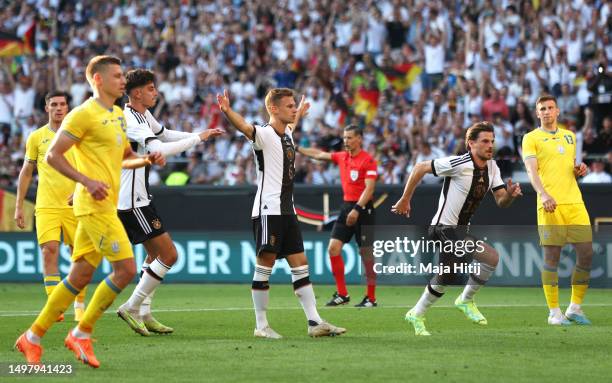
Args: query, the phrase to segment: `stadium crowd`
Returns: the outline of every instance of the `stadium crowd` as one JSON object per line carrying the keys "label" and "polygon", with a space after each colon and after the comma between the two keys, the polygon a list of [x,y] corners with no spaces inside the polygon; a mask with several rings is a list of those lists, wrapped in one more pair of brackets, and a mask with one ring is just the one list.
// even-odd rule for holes
{"label": "stadium crowd", "polygon": [[[557,1],[465,0],[426,1],[416,0],[281,0],[136,1],[32,0],[17,2],[0,0],[0,30],[21,34],[36,22],[35,51],[30,55],[0,58],[0,188],[15,185],[23,159],[25,140],[29,133],[46,122],[44,95],[52,89],[64,89],[72,95],[71,106],[78,105],[91,94],[83,70],[90,56],[110,53],[123,59],[124,68],[144,67],[155,71],[160,98],[153,114],[169,128],[188,132],[223,126],[228,134],[201,145],[183,157],[173,159],[167,169],[152,172],[151,184],[182,182],[187,178],[168,175],[186,173],[191,184],[254,184],[255,171],[249,142],[226,123],[214,97],[226,87],[230,92],[234,109],[253,122],[268,121],[262,99],[269,87],[290,87],[312,104],[294,137],[301,147],[313,146],[330,151],[342,149],[342,127],[352,123],[364,128],[364,148],[379,161],[379,183],[401,184],[415,162],[465,152],[464,133],[473,121],[490,120],[495,124],[497,157],[504,176],[523,171],[520,151],[522,135],[537,126],[534,108],[536,98],[544,92],[557,96],[562,126],[576,131],[580,156],[592,169],[582,182],[611,182],[612,150],[611,82],[610,69],[612,58],[610,0],[561,0]],[[296,157],[297,183],[332,184],[340,182],[336,166]],[[434,176],[423,182],[439,182]]]}

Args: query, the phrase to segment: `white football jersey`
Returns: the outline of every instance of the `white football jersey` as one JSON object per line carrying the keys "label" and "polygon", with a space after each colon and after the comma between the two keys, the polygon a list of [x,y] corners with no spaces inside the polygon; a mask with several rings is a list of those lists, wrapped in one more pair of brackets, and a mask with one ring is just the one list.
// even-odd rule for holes
{"label": "white football jersey", "polygon": [[270,124],[259,125],[254,124],[254,138],[252,145],[254,151],[257,170],[257,183],[258,187],[252,210],[252,219],[264,215],[296,215],[293,200],[293,189],[295,174],[295,150],[291,129],[286,128],[284,135],[279,135]]}
{"label": "white football jersey", "polygon": [[468,225],[470,220],[483,198],[489,190],[494,191],[505,187],[498,167],[495,160],[488,160],[485,168],[481,169],[476,166],[469,152],[460,156],[453,156],[432,160],[431,164],[433,175],[444,177],[443,187],[440,195],[438,209],[430,225]]}

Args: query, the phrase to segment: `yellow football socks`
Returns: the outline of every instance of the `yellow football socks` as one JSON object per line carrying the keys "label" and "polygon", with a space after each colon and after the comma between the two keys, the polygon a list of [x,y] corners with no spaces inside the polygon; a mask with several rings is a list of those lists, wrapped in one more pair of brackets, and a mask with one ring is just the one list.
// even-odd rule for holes
{"label": "yellow football socks", "polygon": [[45,334],[48,329],[55,323],[59,315],[63,313],[74,300],[80,291],[70,284],[66,278],[58,284],[57,284],[48,298],[45,306],[33,324],[30,329],[33,333],[41,337]]}
{"label": "yellow football socks", "polygon": [[88,305],[83,317],[78,326],[81,331],[88,333],[92,333],[94,325],[99,318],[113,302],[117,296],[122,290],[116,286],[108,275],[97,287],[91,300]]}
{"label": "yellow football socks", "polygon": [[60,274],[50,274],[48,275],[44,275],[43,282],[44,280],[44,285],[47,296],[50,296],[52,292],[55,288],[61,281]]}
{"label": "yellow football socks", "polygon": [[76,297],[75,299],[75,303],[82,304],[84,304],[85,299],[87,290],[87,286],[85,287],[84,287]]}
{"label": "yellow football socks", "polygon": [[544,293],[548,307],[551,309],[559,308],[559,299],[558,278],[558,274],[557,269],[550,268],[544,265],[541,275]]}
{"label": "yellow football socks", "polygon": [[571,299],[571,303],[581,305],[583,301],[585,295],[588,288],[590,277],[590,270],[586,269],[576,266],[573,271],[571,279],[572,289]]}

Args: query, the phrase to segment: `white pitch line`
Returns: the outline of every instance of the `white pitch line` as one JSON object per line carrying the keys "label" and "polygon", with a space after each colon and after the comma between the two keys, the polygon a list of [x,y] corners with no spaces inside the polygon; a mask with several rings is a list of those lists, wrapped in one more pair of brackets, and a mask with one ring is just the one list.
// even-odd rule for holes
{"label": "white pitch line", "polygon": [[[177,309],[157,309],[152,311],[157,313],[168,312],[202,312],[245,311],[252,311],[254,307],[227,307],[225,308],[199,308]],[[486,304],[482,305],[478,304],[480,308],[546,308],[546,304]],[[40,313],[37,311],[0,311],[0,317],[14,317],[35,316]],[[386,309],[410,309],[408,305],[405,306],[395,305],[378,306],[375,310]],[[583,307],[612,307],[612,303],[594,303],[592,304],[584,304]],[[299,306],[297,307],[273,307],[267,309],[269,310],[303,310]],[[432,307],[434,308],[454,308],[455,305],[438,305]],[[339,310],[354,309],[361,309],[353,306],[344,306]],[[112,309],[105,312],[105,314],[115,314],[115,310]],[[319,309],[333,310],[338,308],[323,307],[319,307]]]}

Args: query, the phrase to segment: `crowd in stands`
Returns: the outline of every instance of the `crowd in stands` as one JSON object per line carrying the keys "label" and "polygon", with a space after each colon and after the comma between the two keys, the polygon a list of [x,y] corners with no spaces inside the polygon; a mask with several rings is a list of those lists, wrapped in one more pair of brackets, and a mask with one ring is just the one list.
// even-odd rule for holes
{"label": "crowd in stands", "polygon": [[[586,162],[592,171],[582,182],[611,182],[612,150],[612,75],[612,1],[594,0],[247,0],[113,0],[105,1],[65,0],[0,1],[0,30],[22,35],[34,22],[36,29],[34,53],[0,58],[0,188],[15,185],[23,158],[25,141],[29,133],[46,122],[43,98],[48,91],[60,89],[70,92],[72,108],[92,95],[83,72],[89,58],[102,53],[121,57],[125,69],[140,67],[155,70],[160,97],[153,113],[167,128],[194,132],[222,126],[228,133],[171,160],[166,169],[153,169],[151,183],[235,185],[256,183],[250,143],[227,124],[216,103],[216,94],[229,89],[233,108],[251,122],[266,122],[268,118],[262,100],[270,87],[290,87],[311,103],[309,114],[300,122],[293,139],[303,147],[313,146],[329,151],[342,150],[342,128],[350,123],[363,127],[363,147],[378,160],[381,184],[402,184],[415,162],[465,152],[464,131],[474,122],[487,119],[495,125],[496,156],[505,177],[522,172],[521,136],[538,126],[534,104],[538,96],[545,93],[557,96],[561,127],[576,131],[579,160]],[[317,184],[339,184],[338,170],[334,165],[297,156],[296,183]],[[440,179],[427,176],[423,182],[436,183]]]}

